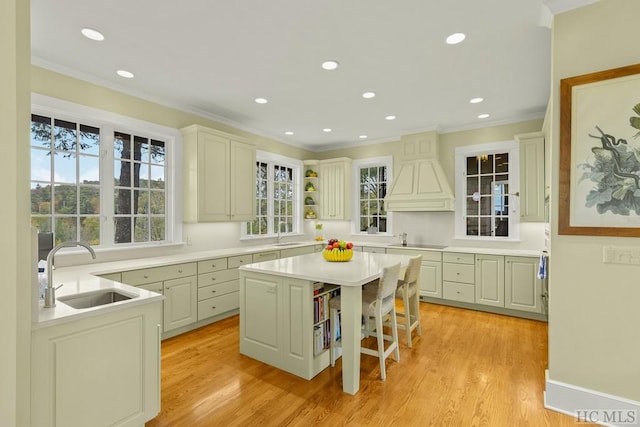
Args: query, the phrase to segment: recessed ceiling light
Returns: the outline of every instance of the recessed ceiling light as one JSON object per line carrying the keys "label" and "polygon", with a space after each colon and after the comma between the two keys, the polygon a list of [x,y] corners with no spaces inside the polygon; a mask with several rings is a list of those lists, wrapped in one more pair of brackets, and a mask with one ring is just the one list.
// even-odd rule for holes
{"label": "recessed ceiling light", "polygon": [[477,116],[480,119],[484,119],[489,117],[490,115],[486,113],[484,113]]}
{"label": "recessed ceiling light", "polygon": [[294,132],[290,131],[286,131],[285,134],[286,135],[294,135]]}
{"label": "recessed ceiling light", "polygon": [[461,43],[466,37],[467,36],[463,33],[456,33],[449,35],[446,39],[446,43],[451,45]]}
{"label": "recessed ceiling light", "polygon": [[89,28],[84,28],[80,31],[84,36],[92,40],[99,41],[101,41],[105,38],[103,34],[96,30]]}
{"label": "recessed ceiling light", "polygon": [[332,132],[332,129],[330,128],[323,128],[322,131],[327,133]]}
{"label": "recessed ceiling light", "polygon": [[263,98],[256,98],[255,101],[256,103],[261,104],[265,104],[269,101],[267,99]]}
{"label": "recessed ceiling light", "polygon": [[368,99],[373,98],[377,95],[373,92],[364,92],[362,95],[363,98]]}
{"label": "recessed ceiling light", "polygon": [[394,115],[388,115],[384,118],[387,120],[392,121],[390,120],[395,120],[396,118],[396,116]]}
{"label": "recessed ceiling light", "polygon": [[322,63],[322,68],[326,70],[334,70],[338,68],[339,64],[337,61],[333,60],[329,60]]}
{"label": "recessed ceiling light", "polygon": [[130,79],[134,77],[134,74],[128,71],[124,70],[118,70],[117,73],[121,77]]}
{"label": "recessed ceiling light", "polygon": [[369,136],[365,135],[360,135],[359,138],[361,139],[365,139]]}
{"label": "recessed ceiling light", "polygon": [[483,102],[484,99],[481,97],[475,97],[477,98],[472,98],[469,102],[473,104],[474,104],[478,103]]}

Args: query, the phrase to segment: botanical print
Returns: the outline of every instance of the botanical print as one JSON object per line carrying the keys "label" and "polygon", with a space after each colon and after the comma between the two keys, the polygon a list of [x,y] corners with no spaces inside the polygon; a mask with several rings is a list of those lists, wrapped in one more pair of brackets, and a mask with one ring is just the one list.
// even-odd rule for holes
{"label": "botanical print", "polygon": [[638,97],[640,90],[640,80],[638,75],[574,87],[574,98],[576,107],[572,113],[573,123],[577,125],[572,131],[573,150],[572,163],[575,167],[572,187],[571,226],[622,227],[638,226],[640,213],[640,104]]}

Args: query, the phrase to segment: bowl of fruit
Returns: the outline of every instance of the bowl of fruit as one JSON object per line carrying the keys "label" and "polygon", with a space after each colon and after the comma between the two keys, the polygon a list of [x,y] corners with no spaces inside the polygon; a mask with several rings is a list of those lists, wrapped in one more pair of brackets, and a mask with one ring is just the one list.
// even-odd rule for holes
{"label": "bowl of fruit", "polygon": [[353,253],[353,243],[342,240],[334,239],[329,239],[328,243],[322,252],[324,259],[331,262],[345,262],[351,260]]}

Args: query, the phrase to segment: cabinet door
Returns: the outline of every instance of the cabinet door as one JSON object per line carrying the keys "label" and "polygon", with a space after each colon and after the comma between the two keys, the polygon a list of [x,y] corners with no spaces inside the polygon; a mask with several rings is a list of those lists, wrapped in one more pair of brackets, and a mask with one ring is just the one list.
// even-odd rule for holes
{"label": "cabinet door", "polygon": [[280,346],[279,333],[282,333],[282,322],[281,318],[283,311],[282,300],[279,296],[279,290],[282,279],[273,276],[241,275],[240,282],[240,352],[274,366],[280,366]]}
{"label": "cabinet door", "polygon": [[438,298],[442,298],[442,263],[437,261],[423,261],[421,266],[420,275],[420,295],[422,296]]}
{"label": "cabinet door", "polygon": [[500,307],[504,307],[504,256],[492,255],[476,255],[476,264],[475,303]]}
{"label": "cabinet door", "polygon": [[544,144],[544,135],[540,132],[516,136],[519,142],[520,152],[520,214],[522,222],[540,222],[545,221],[545,167]]}
{"label": "cabinet door", "polygon": [[184,326],[188,325],[197,321],[197,280],[195,276],[190,277],[164,281],[164,294],[166,298],[164,302],[164,332]]}
{"label": "cabinet door", "polygon": [[282,362],[288,370],[306,378],[312,378],[308,371],[313,355],[313,316],[312,305],[313,299],[311,287],[307,281],[289,278],[283,278],[284,303],[283,330],[282,338]]}
{"label": "cabinet door", "polygon": [[231,146],[229,175],[230,173],[230,221],[252,221],[255,217],[256,185],[256,151],[254,146],[238,141],[231,140]]}
{"label": "cabinet door", "polygon": [[320,189],[320,215],[321,219],[327,219],[346,220],[350,219],[350,190],[350,161],[344,160],[320,163],[319,169]]}
{"label": "cabinet door", "polygon": [[228,139],[202,131],[198,131],[197,150],[198,154],[197,195],[198,221],[202,222],[211,221],[223,221],[229,219],[230,211],[230,192],[229,175],[230,143]]}
{"label": "cabinet door", "polygon": [[537,276],[539,262],[538,258],[518,257],[507,256],[505,259],[505,307],[507,308],[526,311],[536,313],[542,313],[542,281]]}

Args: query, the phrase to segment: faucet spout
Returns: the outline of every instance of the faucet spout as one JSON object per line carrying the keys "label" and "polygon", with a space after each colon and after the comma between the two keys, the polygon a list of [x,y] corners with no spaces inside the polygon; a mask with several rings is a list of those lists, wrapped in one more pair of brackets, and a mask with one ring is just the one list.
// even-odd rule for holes
{"label": "faucet spout", "polygon": [[48,273],[47,282],[47,286],[45,289],[45,299],[44,308],[50,308],[55,306],[55,290],[58,289],[53,287],[53,280],[54,258],[55,254],[62,248],[75,247],[79,246],[86,248],[95,260],[96,256],[95,251],[88,245],[82,242],[76,241],[66,241],[68,242],[63,242],[55,246],[47,255],[47,269]]}

